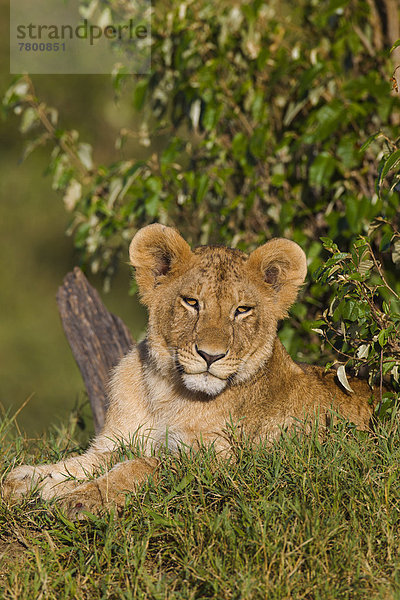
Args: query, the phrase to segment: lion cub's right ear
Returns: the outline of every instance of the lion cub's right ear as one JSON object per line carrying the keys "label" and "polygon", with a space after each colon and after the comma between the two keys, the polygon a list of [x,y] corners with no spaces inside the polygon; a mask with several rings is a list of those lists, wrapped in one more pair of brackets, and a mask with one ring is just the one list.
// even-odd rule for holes
{"label": "lion cub's right ear", "polygon": [[152,224],[139,230],[134,237],[130,245],[129,251],[130,261],[136,272],[136,278],[142,297],[146,302],[146,293],[150,292],[167,276],[172,276],[182,272],[189,261],[192,255],[190,247],[175,229],[159,224]]}

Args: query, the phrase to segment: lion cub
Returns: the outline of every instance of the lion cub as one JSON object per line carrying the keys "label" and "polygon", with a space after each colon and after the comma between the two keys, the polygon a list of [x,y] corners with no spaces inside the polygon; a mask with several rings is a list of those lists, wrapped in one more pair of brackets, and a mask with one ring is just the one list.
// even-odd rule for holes
{"label": "lion cub", "polygon": [[[133,491],[142,480],[156,469],[158,462],[152,455],[159,446],[166,446],[172,450],[201,443],[214,444],[217,452],[229,452],[229,442],[224,434],[227,423],[240,423],[246,434],[255,440],[275,440],[283,429],[317,415],[321,426],[325,426],[331,409],[340,413],[361,428],[367,428],[372,412],[369,402],[371,392],[367,384],[358,380],[352,381],[354,393],[349,395],[336,383],[334,373],[325,374],[322,368],[296,364],[286,352],[277,336],[277,325],[295,299],[306,274],[306,256],[297,243],[284,239],[273,239],[248,255],[238,250],[217,246],[200,247],[192,250],[176,230],[155,223],[138,231],[130,244],[130,260],[135,269],[141,298],[149,311],[148,336],[124,357],[113,372],[110,388],[110,403],[104,428],[84,454],[55,464],[17,467],[6,477],[3,497],[19,497],[37,487],[43,499],[59,498],[71,516],[112,503],[124,504],[124,491]],[[122,442],[130,444],[140,443],[147,457],[121,462],[99,477],[88,479],[105,465]]]}

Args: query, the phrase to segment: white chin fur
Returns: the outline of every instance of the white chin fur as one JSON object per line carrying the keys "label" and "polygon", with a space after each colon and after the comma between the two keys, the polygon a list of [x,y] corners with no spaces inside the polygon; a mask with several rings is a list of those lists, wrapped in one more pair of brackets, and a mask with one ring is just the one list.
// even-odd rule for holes
{"label": "white chin fur", "polygon": [[199,374],[183,374],[183,381],[185,386],[190,390],[196,392],[202,392],[207,394],[211,396],[217,395],[225,389],[226,385],[226,381],[219,379],[215,377],[209,373],[203,373]]}

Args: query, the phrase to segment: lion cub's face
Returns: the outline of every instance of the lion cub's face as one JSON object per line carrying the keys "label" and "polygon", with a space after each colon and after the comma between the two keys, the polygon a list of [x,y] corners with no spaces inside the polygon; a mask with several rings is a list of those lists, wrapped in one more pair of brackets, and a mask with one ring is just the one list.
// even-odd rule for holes
{"label": "lion cub's face", "polygon": [[192,252],[188,245],[176,231],[155,223],[140,230],[133,239],[130,249],[131,262],[136,269],[136,276],[142,299],[149,309],[149,346],[158,366],[165,375],[178,374],[187,389],[213,396],[223,391],[227,386],[248,380],[262,367],[271,356],[278,320],[284,317],[288,308],[296,298],[298,288],[306,275],[306,264],[304,252],[293,242],[283,239],[272,240],[249,255],[239,251],[223,247],[200,247]]}

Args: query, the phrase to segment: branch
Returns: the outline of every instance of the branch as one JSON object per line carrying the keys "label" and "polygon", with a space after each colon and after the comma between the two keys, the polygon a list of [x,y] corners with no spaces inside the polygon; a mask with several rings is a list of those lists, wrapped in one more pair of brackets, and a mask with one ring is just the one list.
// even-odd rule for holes
{"label": "branch", "polygon": [[134,343],[130,333],[122,320],[108,312],[101,300],[99,294],[88,282],[81,270],[75,266],[74,271],[67,274],[57,293],[57,301],[64,330],[74,356],[82,375],[89,398],[93,414],[96,433],[101,429],[104,423],[107,406],[107,391],[111,371],[119,361],[130,349]]}

